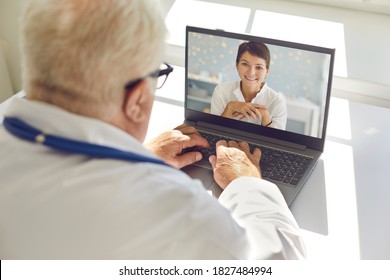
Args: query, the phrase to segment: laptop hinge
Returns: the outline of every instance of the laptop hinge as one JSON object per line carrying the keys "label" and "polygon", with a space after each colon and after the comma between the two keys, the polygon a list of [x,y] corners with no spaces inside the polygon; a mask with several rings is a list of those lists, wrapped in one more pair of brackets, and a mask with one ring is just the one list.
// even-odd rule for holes
{"label": "laptop hinge", "polygon": [[297,144],[292,142],[281,140],[269,137],[248,132],[246,132],[226,127],[214,124],[206,123],[207,122],[198,121],[195,125],[196,128],[201,131],[211,132],[211,133],[231,136],[233,138],[238,139],[242,139],[246,141],[256,143],[260,141],[266,145],[268,142],[271,147],[277,145],[283,147],[287,147],[303,151],[307,149],[306,145]]}

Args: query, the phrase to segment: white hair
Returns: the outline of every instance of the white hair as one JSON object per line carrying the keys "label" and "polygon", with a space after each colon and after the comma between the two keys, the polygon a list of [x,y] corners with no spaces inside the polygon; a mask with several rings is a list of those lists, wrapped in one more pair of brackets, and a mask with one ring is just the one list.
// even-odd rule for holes
{"label": "white hair", "polygon": [[112,102],[116,102],[123,96],[118,96],[124,89],[124,85],[129,81],[140,78],[157,69],[161,63],[164,52],[166,30],[162,11],[155,1],[145,0],[29,0],[26,5],[22,23],[22,43],[23,73],[24,87],[27,92],[33,87],[42,88],[47,100],[68,110],[77,112],[93,106],[101,108]]}

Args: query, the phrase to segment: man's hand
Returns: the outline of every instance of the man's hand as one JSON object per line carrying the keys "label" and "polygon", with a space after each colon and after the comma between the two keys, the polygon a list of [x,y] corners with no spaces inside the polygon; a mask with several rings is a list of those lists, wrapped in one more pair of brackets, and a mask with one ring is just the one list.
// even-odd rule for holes
{"label": "man's hand", "polygon": [[244,142],[238,143],[234,141],[219,141],[216,145],[216,156],[210,156],[209,160],[212,166],[214,173],[214,179],[223,190],[235,179],[244,176],[251,176],[261,178],[260,166],[259,165],[261,154],[260,149],[256,148],[252,154],[250,151],[248,143]]}
{"label": "man's hand", "polygon": [[202,159],[202,154],[196,151],[192,152],[182,153],[184,149],[196,146],[207,148],[210,146],[207,140],[203,138],[195,128],[185,125],[181,125],[173,130],[164,133],[147,143],[145,143],[145,147],[153,152],[167,163],[179,169],[186,166],[194,163]]}

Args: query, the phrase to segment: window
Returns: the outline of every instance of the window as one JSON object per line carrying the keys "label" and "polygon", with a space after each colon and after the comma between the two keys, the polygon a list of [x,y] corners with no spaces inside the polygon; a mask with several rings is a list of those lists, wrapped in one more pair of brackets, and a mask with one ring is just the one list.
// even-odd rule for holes
{"label": "window", "polygon": [[234,32],[245,32],[251,10],[249,8],[220,4],[191,0],[176,0],[168,13],[166,20],[166,23],[169,33],[168,43],[173,45],[184,46],[185,44],[185,26],[190,25],[213,29],[223,29]]}
{"label": "window", "polygon": [[257,10],[255,16],[252,26],[251,33],[260,36],[277,39],[313,45],[332,48],[336,48],[336,54],[334,74],[341,77],[347,77],[347,70],[344,35],[344,26],[340,23],[315,19],[288,15],[284,14]]}
{"label": "window", "polygon": [[[171,0],[164,2],[169,8],[166,21],[170,36],[168,40],[169,45],[166,60],[175,65],[184,66],[185,25],[191,25],[213,29],[217,28],[239,33],[246,32],[255,35],[322,46],[336,48],[333,88],[333,93],[340,97],[381,106],[390,106],[390,99],[389,95],[390,81],[388,77],[390,61],[390,37],[384,35],[390,23],[390,6],[382,4],[388,0],[373,0],[372,5],[361,5],[359,0],[341,2],[333,1],[319,1],[322,5],[316,4],[318,1],[307,1],[312,3],[307,3],[303,1],[287,1],[282,4],[278,1],[236,0]],[[352,2],[359,3],[355,5],[343,5]]]}

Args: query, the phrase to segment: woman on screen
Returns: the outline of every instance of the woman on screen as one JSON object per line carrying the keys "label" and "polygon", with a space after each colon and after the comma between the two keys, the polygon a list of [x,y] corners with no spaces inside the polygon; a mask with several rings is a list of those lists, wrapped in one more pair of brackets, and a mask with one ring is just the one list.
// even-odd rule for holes
{"label": "woman on screen", "polygon": [[270,64],[270,52],[267,46],[263,43],[251,42],[244,42],[239,46],[236,61],[236,67],[240,80],[217,85],[212,96],[211,107],[211,113],[222,116],[255,123],[284,130],[286,128],[287,114],[286,102],[282,94],[275,91],[266,84],[265,79],[269,72]]}

